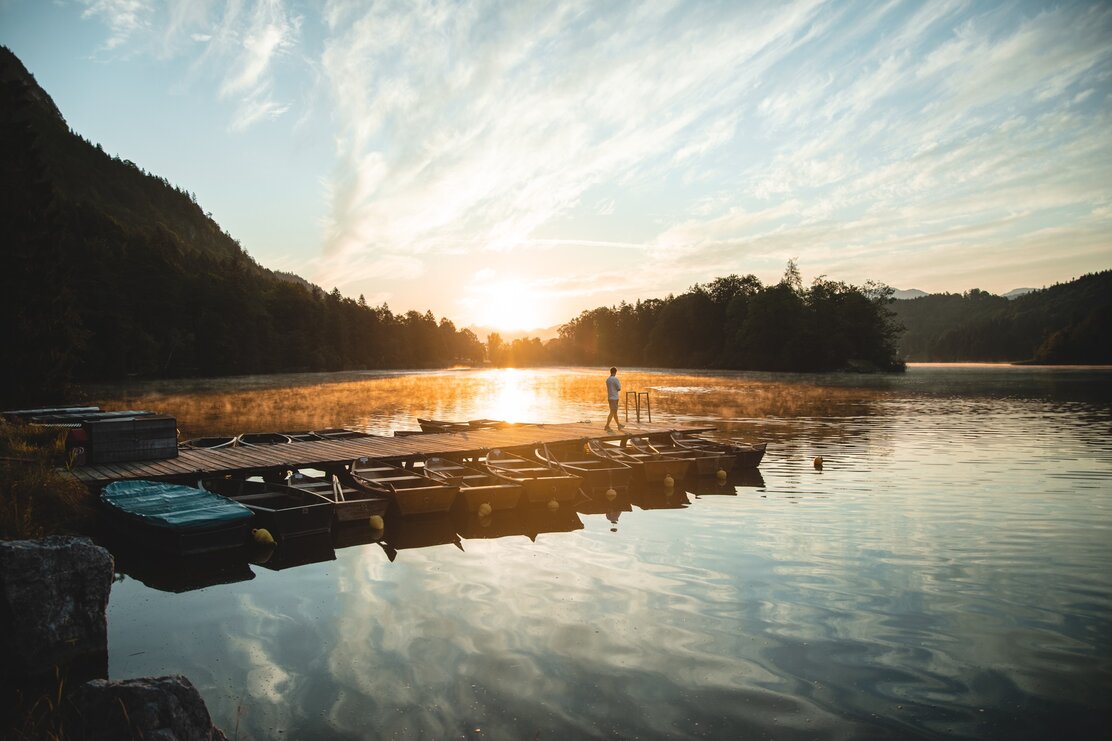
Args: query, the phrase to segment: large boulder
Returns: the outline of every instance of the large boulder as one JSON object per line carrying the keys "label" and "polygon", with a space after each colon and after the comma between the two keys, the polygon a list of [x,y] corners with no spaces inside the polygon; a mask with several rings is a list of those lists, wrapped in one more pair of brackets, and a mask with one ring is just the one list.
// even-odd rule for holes
{"label": "large boulder", "polygon": [[9,682],[54,678],[56,666],[72,678],[104,677],[107,673],[107,629],[106,610],[113,577],[113,560],[110,554],[87,538],[53,536],[35,541],[0,541],[0,665],[5,666]]}
{"label": "large boulder", "polygon": [[213,724],[206,706],[196,689],[186,677],[178,675],[117,681],[99,679],[90,681],[80,686],[69,695],[67,731],[76,737],[90,740],[143,739],[147,741],[226,741],[226,735]]}

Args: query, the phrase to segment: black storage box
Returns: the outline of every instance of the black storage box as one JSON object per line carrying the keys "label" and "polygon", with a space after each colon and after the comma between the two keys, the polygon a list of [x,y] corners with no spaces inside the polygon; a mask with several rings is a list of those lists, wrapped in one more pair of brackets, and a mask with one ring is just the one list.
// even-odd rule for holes
{"label": "black storage box", "polygon": [[86,463],[93,464],[154,460],[178,457],[176,418],[165,415],[146,415],[85,421],[82,426],[87,436],[86,449]]}

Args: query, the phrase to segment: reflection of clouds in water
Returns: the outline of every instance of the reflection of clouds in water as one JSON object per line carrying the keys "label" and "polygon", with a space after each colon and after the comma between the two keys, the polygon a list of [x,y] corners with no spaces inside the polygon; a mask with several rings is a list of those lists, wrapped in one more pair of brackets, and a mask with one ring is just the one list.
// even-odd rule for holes
{"label": "reflection of clouds in water", "polygon": [[738,604],[737,587],[706,571],[656,563],[650,571],[637,567],[637,549],[628,543],[610,545],[580,532],[576,549],[566,548],[566,537],[543,533],[534,545],[515,538],[466,541],[466,554],[447,547],[407,551],[394,565],[358,554],[341,556],[341,604],[337,636],[328,664],[338,689],[328,717],[334,729],[358,733],[374,718],[375,734],[441,736],[457,733],[469,723],[496,735],[534,734],[540,727],[596,735],[618,708],[639,707],[640,720],[631,721],[622,710],[622,733],[652,733],[689,722],[700,692],[734,692],[741,686],[762,686],[751,698],[756,707],[791,704],[775,687],[785,684],[757,662],[739,659],[737,623],[728,613],[707,622],[715,604]]}

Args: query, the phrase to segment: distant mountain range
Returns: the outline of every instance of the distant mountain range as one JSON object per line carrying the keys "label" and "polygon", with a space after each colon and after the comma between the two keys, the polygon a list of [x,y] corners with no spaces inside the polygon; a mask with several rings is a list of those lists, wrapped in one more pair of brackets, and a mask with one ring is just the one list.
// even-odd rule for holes
{"label": "distant mountain range", "polygon": [[[892,297],[898,300],[907,300],[919,298],[925,296],[932,295],[918,289],[909,289],[905,290],[895,289]],[[1030,288],[1016,288],[1001,295],[1005,298],[1010,299],[1014,299],[1027,294],[1038,289]]]}
{"label": "distant mountain range", "polygon": [[898,322],[906,329],[898,341],[901,357],[912,362],[990,362],[1023,361],[1064,364],[1112,364],[1112,269],[1041,289],[1018,288],[1000,297],[977,289],[961,294],[924,294],[895,301],[892,306]]}

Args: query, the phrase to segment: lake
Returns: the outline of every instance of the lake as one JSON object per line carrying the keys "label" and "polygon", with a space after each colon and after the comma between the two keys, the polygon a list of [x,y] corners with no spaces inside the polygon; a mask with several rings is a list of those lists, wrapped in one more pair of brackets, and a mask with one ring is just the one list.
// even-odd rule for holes
{"label": "lake", "polygon": [[[679,483],[674,492],[636,490],[609,505],[511,515],[482,525],[470,520],[388,522],[386,542],[355,535],[302,552],[276,552],[268,563],[199,564],[175,569],[122,553],[108,611],[111,678],[183,673],[198,687],[228,738],[735,738],[818,739],[1098,737],[1112,720],[1112,377],[1110,369],[915,365],[899,376],[620,371],[624,390],[650,391],[653,423],[713,423],[723,436],[770,443],[760,471]],[[551,422],[605,419],[604,369],[561,368],[270,376],[95,389],[98,403],[113,408],[149,408],[177,416],[183,436],[347,426],[379,433],[416,428],[415,417]]]}

